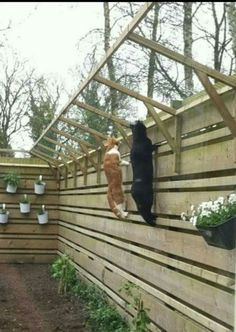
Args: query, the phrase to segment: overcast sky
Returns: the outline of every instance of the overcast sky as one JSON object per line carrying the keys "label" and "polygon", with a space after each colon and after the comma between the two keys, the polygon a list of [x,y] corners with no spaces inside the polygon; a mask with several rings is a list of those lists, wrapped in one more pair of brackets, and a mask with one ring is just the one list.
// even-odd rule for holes
{"label": "overcast sky", "polygon": [[7,37],[8,43],[18,51],[20,56],[29,60],[33,67],[37,68],[38,72],[48,74],[57,74],[63,80],[68,80],[68,69],[76,65],[85,56],[82,54],[78,55],[78,50],[76,50],[76,44],[80,38],[93,28],[101,28],[103,24],[102,9],[102,2],[93,2],[89,3],[81,2],[45,2],[41,3],[33,2],[0,2],[0,18],[1,24],[0,28],[3,29],[11,22],[11,28],[4,33]]}
{"label": "overcast sky", "polygon": [[[40,3],[34,2],[0,2],[0,26],[2,37],[6,39],[8,44],[16,50],[20,58],[28,59],[31,66],[36,69],[39,74],[59,78],[65,85],[67,91],[75,92],[77,84],[73,82],[69,73],[69,69],[81,63],[88,50],[84,50],[84,54],[77,50],[76,45],[81,37],[82,37],[92,29],[103,27],[103,2],[93,2],[89,3],[83,2],[44,2]],[[29,149],[31,146],[31,142],[26,136],[21,134],[16,137],[13,142],[13,148],[24,148]],[[4,31],[4,29],[10,24],[11,28]]]}

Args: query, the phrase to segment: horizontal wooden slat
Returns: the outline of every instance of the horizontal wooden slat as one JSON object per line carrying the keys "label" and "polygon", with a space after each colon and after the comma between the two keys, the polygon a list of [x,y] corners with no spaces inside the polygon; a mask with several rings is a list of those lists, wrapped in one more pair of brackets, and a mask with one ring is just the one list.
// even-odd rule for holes
{"label": "horizontal wooden slat", "polygon": [[[147,260],[115,247],[80,234],[64,227],[59,227],[59,235],[68,239],[92,252],[97,252],[101,256],[126,270],[155,285],[170,293],[194,306],[200,307],[206,312],[213,316],[215,316],[227,323],[233,324],[233,312],[232,308],[233,304],[233,296],[223,291],[180,273],[169,269]],[[211,299],[214,295],[216,302],[212,303]],[[202,292],[206,296],[202,297]]]}
{"label": "horizontal wooden slat", "polygon": [[44,239],[8,239],[0,238],[0,249],[10,249],[8,250],[15,249],[20,249],[18,248],[25,249],[44,249],[42,250],[49,249],[57,249],[57,240],[51,240],[53,239],[47,240],[46,238]]}

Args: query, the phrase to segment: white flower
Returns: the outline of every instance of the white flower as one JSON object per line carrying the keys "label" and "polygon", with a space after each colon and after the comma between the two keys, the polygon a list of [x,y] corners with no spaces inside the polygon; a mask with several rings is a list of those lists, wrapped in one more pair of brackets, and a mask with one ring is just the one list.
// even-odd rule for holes
{"label": "white flower", "polygon": [[42,181],[42,175],[39,176],[39,181]]}
{"label": "white flower", "polygon": [[234,194],[230,194],[228,200],[229,203],[232,204],[236,203],[236,194],[232,193]]}
{"label": "white flower", "polygon": [[220,204],[224,204],[224,197],[220,197],[214,202]]}
{"label": "white flower", "polygon": [[3,203],[2,208],[4,211],[5,209],[5,205],[6,207],[5,203]]}
{"label": "white flower", "polygon": [[194,205],[191,205],[191,211],[195,210],[194,209]]}
{"label": "white flower", "polygon": [[42,209],[44,212],[45,208],[45,205],[42,205]]}
{"label": "white flower", "polygon": [[184,221],[186,221],[187,218],[185,212],[182,212],[181,215],[181,219]]}
{"label": "white flower", "polygon": [[190,218],[190,222],[195,226],[197,222],[197,216],[194,216]]}

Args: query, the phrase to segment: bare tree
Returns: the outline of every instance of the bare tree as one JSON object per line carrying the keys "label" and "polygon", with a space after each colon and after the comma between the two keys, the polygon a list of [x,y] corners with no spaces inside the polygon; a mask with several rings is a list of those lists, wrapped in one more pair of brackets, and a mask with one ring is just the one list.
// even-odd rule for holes
{"label": "bare tree", "polygon": [[0,73],[1,71],[0,80],[0,131],[1,135],[0,148],[6,148],[10,147],[11,138],[24,127],[28,124],[28,120],[26,116],[28,108],[29,95],[28,90],[28,84],[31,79],[33,74],[33,70],[26,71],[26,62],[21,62],[15,57],[11,64],[11,59],[6,60],[2,60],[0,64]]}
{"label": "bare tree", "polygon": [[[183,23],[183,30],[184,50],[184,55],[188,57],[192,58],[192,47],[193,43],[192,26],[192,7],[193,3],[191,2],[184,2],[183,5],[184,16]],[[185,90],[191,94],[193,90],[193,72],[191,68],[187,66],[184,66],[185,84]]]}
{"label": "bare tree", "polygon": [[232,47],[231,45],[233,56],[233,69],[235,73],[236,71],[236,6],[235,2],[226,2],[226,7],[228,22],[229,32],[231,36],[232,40]]}

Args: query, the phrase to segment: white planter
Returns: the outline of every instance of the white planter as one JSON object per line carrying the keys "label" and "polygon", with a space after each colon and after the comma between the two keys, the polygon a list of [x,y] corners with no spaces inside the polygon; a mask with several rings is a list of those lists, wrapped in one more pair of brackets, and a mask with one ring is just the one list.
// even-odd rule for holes
{"label": "white planter", "polygon": [[20,212],[23,213],[29,213],[30,211],[30,203],[20,203]]}
{"label": "white planter", "polygon": [[40,224],[44,224],[48,223],[48,213],[46,210],[44,214],[40,214],[36,215],[38,216],[38,223]]}
{"label": "white planter", "polygon": [[9,212],[5,213],[7,214],[0,214],[0,224],[6,224],[8,221]]}
{"label": "white planter", "polygon": [[36,184],[35,182],[34,187],[34,189],[35,193],[39,195],[43,195],[45,191],[45,184]]}
{"label": "white planter", "polygon": [[16,193],[17,188],[18,187],[10,184],[7,184],[6,191],[10,193]]}

